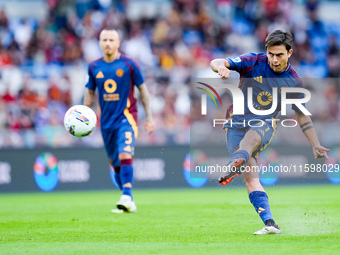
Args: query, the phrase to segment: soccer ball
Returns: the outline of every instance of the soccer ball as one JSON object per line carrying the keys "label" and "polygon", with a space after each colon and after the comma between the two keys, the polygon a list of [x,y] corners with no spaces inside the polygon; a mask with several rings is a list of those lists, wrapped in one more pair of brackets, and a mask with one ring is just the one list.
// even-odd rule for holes
{"label": "soccer ball", "polygon": [[96,115],[92,109],[86,106],[82,105],[76,105],[72,107],[66,112],[66,113],[64,117],[64,124],[65,128],[68,132],[74,136],[79,137],[84,137],[88,135],[93,131],[95,127],[97,122],[97,118]]}

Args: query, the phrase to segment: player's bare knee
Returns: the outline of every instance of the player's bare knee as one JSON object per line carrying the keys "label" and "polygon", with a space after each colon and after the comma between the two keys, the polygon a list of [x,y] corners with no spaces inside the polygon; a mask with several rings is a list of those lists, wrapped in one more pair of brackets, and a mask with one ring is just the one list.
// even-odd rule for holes
{"label": "player's bare knee", "polygon": [[262,139],[258,132],[254,130],[250,130],[249,132],[248,130],[247,136],[251,138],[250,140],[255,143],[260,144],[262,140]]}
{"label": "player's bare knee", "polygon": [[256,132],[256,131],[252,130],[249,132],[249,136],[247,137],[249,141],[249,142],[253,147],[257,147],[261,144],[262,140],[261,136]]}
{"label": "player's bare knee", "polygon": [[256,150],[257,147],[261,144],[262,140],[261,136],[255,131],[253,130],[249,130],[251,131],[248,131],[245,137],[241,140],[240,144],[240,148],[248,151],[252,151]]}
{"label": "player's bare knee", "polygon": [[255,146],[259,146],[261,144],[262,140],[263,139],[259,136],[255,136],[257,137],[254,137],[253,142]]}
{"label": "player's bare knee", "polygon": [[130,159],[132,159],[132,155],[128,153],[120,153],[119,156],[119,160]]}

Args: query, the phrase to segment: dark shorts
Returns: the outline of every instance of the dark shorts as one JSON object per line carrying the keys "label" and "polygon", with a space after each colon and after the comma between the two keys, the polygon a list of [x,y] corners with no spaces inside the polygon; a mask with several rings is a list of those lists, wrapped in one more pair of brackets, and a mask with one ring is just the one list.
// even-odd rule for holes
{"label": "dark shorts", "polygon": [[102,130],[102,135],[106,151],[112,165],[113,166],[119,166],[120,164],[119,158],[119,154],[124,152],[133,155],[134,153],[135,138],[135,134],[133,129],[131,125],[127,123],[123,125],[117,129],[111,130]]}
{"label": "dark shorts", "polygon": [[[236,128],[225,128],[226,134],[226,139],[228,150],[230,154],[230,155],[235,151],[239,149],[239,146],[241,141],[249,130],[255,130],[261,137],[262,138],[260,146],[253,152],[252,157],[256,158],[257,159],[260,152],[266,148],[270,143],[275,134],[276,130],[276,126],[275,124],[273,128],[272,126],[272,122],[264,122],[263,126],[251,127],[245,127],[234,129]],[[257,124],[255,123],[251,125],[255,126]]]}

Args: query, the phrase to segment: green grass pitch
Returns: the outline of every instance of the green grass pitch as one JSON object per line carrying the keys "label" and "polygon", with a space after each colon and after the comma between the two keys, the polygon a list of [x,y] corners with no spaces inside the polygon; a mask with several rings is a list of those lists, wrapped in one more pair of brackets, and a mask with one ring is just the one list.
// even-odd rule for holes
{"label": "green grass pitch", "polygon": [[110,211],[120,195],[117,191],[35,193],[25,194],[0,194],[0,254],[143,254],[291,254],[339,254],[340,246],[340,186],[333,185],[323,186],[286,186],[266,188],[273,214],[283,233],[282,235],[255,236],[251,233],[263,227],[262,222],[249,202],[245,187],[232,189],[228,187],[211,189],[135,190],[134,194],[138,210],[138,214],[111,214]]}

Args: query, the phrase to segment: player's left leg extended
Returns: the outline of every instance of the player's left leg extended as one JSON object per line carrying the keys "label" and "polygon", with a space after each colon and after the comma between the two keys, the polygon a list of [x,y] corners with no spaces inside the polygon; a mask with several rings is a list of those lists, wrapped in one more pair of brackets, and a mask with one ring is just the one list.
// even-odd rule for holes
{"label": "player's left leg extended", "polygon": [[[260,152],[266,148],[266,147],[271,141],[275,133],[275,127],[270,126],[270,124],[267,124],[260,127],[255,127],[249,130],[247,134],[255,135],[254,132],[257,132],[257,137],[261,137],[261,141],[253,153],[247,164],[248,170],[242,173],[244,180],[246,184],[249,197],[250,201],[261,218],[266,227],[254,233],[255,235],[266,234],[280,234],[281,232],[277,225],[276,225],[271,212],[269,204],[268,197],[260,182],[259,177],[258,169],[256,160]],[[245,145],[244,148],[248,148]],[[242,147],[242,140],[241,145]]]}
{"label": "player's left leg extended", "polygon": [[[246,171],[242,173],[242,174],[247,187],[248,192],[250,201],[253,205],[256,211],[265,225],[264,228],[254,233],[255,235],[266,234],[279,234],[281,233],[273,218],[269,204],[268,197],[259,180],[259,173],[256,171],[252,171],[250,172]],[[255,169],[257,166],[256,160],[252,157],[248,162],[247,166],[251,169]]]}

